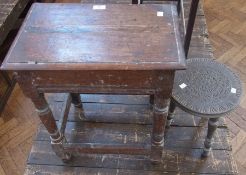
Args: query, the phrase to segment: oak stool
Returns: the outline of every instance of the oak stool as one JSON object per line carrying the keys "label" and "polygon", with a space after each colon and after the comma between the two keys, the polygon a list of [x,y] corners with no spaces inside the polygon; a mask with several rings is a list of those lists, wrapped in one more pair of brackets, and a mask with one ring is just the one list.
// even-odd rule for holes
{"label": "oak stool", "polygon": [[[24,23],[8,53],[1,68],[5,70],[14,70],[17,81],[26,96],[30,98],[34,104],[41,120],[49,133],[53,150],[64,161],[68,161],[73,153],[106,154],[140,154],[149,155],[152,162],[161,162],[164,145],[164,131],[173,84],[175,70],[185,69],[185,56],[180,37],[180,33],[178,29],[178,15],[176,6],[172,4],[147,4],[143,5],[113,4],[102,5],[84,4],[35,3],[30,10]],[[65,136],[65,130],[70,104],[73,103],[83,111],[79,94],[105,94],[154,95],[152,134],[150,144],[116,144],[94,143],[67,143]],[[44,93],[69,93],[70,97],[60,118],[61,127],[56,124],[52,111],[44,97]]]}
{"label": "oak stool", "polygon": [[235,108],[239,104],[242,91],[241,82],[237,75],[233,72],[226,66],[211,59],[205,58],[193,58],[187,60],[187,69],[185,70],[177,71],[175,75],[174,84],[167,122],[167,127],[169,127],[171,123],[176,105],[183,110],[196,116],[208,118],[208,127],[207,136],[204,143],[204,150],[202,154],[203,157],[207,157],[211,149],[212,139],[217,127],[217,123],[220,117],[224,116]]}

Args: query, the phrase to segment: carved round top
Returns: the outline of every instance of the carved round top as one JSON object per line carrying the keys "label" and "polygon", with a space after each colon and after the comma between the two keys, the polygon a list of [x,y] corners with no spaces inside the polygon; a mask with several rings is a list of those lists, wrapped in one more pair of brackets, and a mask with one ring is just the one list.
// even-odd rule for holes
{"label": "carved round top", "polygon": [[239,103],[242,91],[241,83],[237,75],[224,65],[210,59],[202,58],[195,58],[187,60],[187,69],[185,70],[177,71],[175,75],[174,85],[172,97],[176,102],[189,111],[195,113],[202,115],[219,115],[228,112],[236,107]]}

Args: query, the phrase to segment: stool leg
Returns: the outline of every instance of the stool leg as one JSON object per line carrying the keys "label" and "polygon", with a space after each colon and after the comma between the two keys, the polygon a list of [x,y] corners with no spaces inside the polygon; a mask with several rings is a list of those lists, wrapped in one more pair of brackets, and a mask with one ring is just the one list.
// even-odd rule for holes
{"label": "stool leg", "polygon": [[54,118],[52,112],[49,107],[43,95],[44,94],[40,94],[38,98],[35,97],[31,97],[31,99],[36,107],[36,110],[38,114],[40,119],[48,131],[50,135],[51,142],[52,148],[58,157],[59,156],[63,161],[67,161],[70,160],[71,156],[71,154],[67,152],[64,151],[63,144],[66,143],[66,139],[64,135],[62,135],[58,129]]}
{"label": "stool leg", "polygon": [[77,110],[79,110],[79,118],[82,119],[84,118],[84,114],[83,105],[81,99],[80,94],[76,93],[70,93],[72,98],[72,102]]}
{"label": "stool leg", "polygon": [[31,77],[29,73],[24,72],[19,74],[15,72],[15,76],[24,94],[31,99],[36,108],[36,110],[38,114],[41,121],[47,130],[50,136],[51,142],[52,147],[57,156],[59,156],[63,161],[67,161],[71,158],[71,154],[65,151],[63,145],[66,141],[65,136],[61,134],[56,124],[56,122],[43,93],[39,93],[36,88],[32,84],[32,79],[29,78]]}
{"label": "stool leg", "polygon": [[171,100],[170,103],[169,110],[168,114],[167,119],[166,127],[169,128],[173,120],[173,117],[176,106],[174,102]]}
{"label": "stool leg", "polygon": [[150,156],[152,163],[160,163],[162,159],[162,155],[164,144],[164,136],[165,124],[168,111],[169,99],[166,99],[164,95],[160,93],[158,93],[154,95],[153,117],[153,123],[152,138],[151,143],[152,141],[151,150],[151,154]]}
{"label": "stool leg", "polygon": [[202,157],[207,157],[209,154],[211,150],[212,141],[213,137],[218,125],[218,122],[219,118],[210,118],[208,122],[208,127],[207,136],[204,143],[204,149],[202,155]]}

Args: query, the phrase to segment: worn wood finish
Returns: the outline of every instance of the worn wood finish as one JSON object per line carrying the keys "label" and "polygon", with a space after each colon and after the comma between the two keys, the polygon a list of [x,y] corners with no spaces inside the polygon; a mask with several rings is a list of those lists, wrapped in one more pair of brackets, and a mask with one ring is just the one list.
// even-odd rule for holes
{"label": "worn wood finish", "polygon": [[[90,80],[80,81],[84,76],[82,75],[86,72],[80,71],[69,71],[72,73],[62,74],[63,79],[59,81],[58,77],[61,76],[60,71],[53,72],[51,71],[46,72],[48,76],[43,76],[45,72],[41,71],[31,72],[19,71],[16,75],[18,81],[25,94],[30,97],[37,109],[41,120],[50,134],[53,147],[58,156],[65,160],[69,159],[68,153],[74,152],[87,153],[107,153],[142,154],[146,154],[146,146],[136,147],[133,145],[94,145],[81,145],[78,147],[75,145],[65,143],[65,138],[61,132],[57,129],[57,125],[55,124],[53,115],[47,104],[42,96],[44,96],[38,92],[62,92],[99,93],[130,94],[155,94],[153,110],[153,124],[152,141],[150,156],[152,161],[157,162],[161,160],[164,143],[164,129],[168,108],[168,98],[171,93],[173,77],[173,71],[116,71],[109,71],[108,74],[101,71],[87,71],[87,75],[93,74],[94,76]],[[118,77],[119,81],[108,79],[106,75],[110,75],[113,77]],[[71,75],[81,75],[76,79],[72,79]],[[75,94],[72,94],[74,101],[79,99],[79,97],[74,98]],[[138,82],[135,80],[144,80]],[[45,82],[42,80],[48,80]]]}
{"label": "worn wood finish", "polygon": [[176,72],[174,82],[171,107],[169,109],[169,116],[167,117],[168,121],[167,124],[170,125],[173,116],[174,110],[176,105],[187,112],[204,118],[209,118],[207,135],[206,139],[204,143],[204,148],[203,157],[208,156],[211,150],[211,146],[212,138],[217,127],[217,122],[219,117],[223,117],[234,109],[239,105],[242,94],[242,85],[240,80],[238,76],[227,67],[224,65],[208,58],[194,58],[187,61],[187,69]]}
{"label": "worn wood finish", "polygon": [[[84,94],[80,96],[83,100],[83,105],[86,110],[84,111],[86,117],[82,119],[78,118],[80,110],[72,105],[71,108],[68,119],[69,122],[90,121],[101,123],[105,122],[108,123],[118,123],[133,124],[135,123],[152,125],[152,114],[151,107],[149,103],[149,95],[102,95]],[[184,111],[177,109],[176,113],[180,114],[176,116],[172,125],[177,126],[183,126],[187,127],[198,126],[205,126],[205,121],[207,120],[202,121],[198,118],[194,117],[187,118],[184,122],[183,118],[186,114]],[[47,94],[47,98],[50,102],[50,107],[53,111],[53,108],[58,108],[61,112],[64,108],[64,102],[67,96],[58,94],[57,95]],[[53,113],[56,120],[59,120],[60,116],[60,112],[56,110]],[[218,126],[225,127],[224,119],[220,121]]]}
{"label": "worn wood finish", "polygon": [[[136,94],[151,94],[160,86],[162,86],[162,90],[166,91],[173,87],[169,82],[173,82],[173,71],[149,71],[145,70],[137,71],[130,71],[126,70],[118,71],[114,71],[110,70],[106,71],[85,71],[83,70],[79,71],[67,70],[65,71],[34,71],[28,72],[28,76],[33,79],[33,85],[41,92],[68,92],[66,91],[75,92],[82,91],[85,93],[112,93],[121,94],[119,93],[127,94],[128,89],[132,91],[131,93]],[[18,74],[22,74],[21,70]]]}
{"label": "worn wood finish", "polygon": [[[188,9],[187,6],[185,10],[184,9],[185,5],[184,5],[183,1],[179,0],[175,0],[177,1],[177,10],[180,17],[181,23],[180,27],[184,30],[183,35],[183,42],[185,55],[187,58],[190,46],[191,39],[193,31],[196,18],[197,9],[198,9],[199,0],[192,0]],[[190,11],[189,12],[189,16],[186,24],[185,18],[184,11]],[[152,3],[154,2],[153,1],[149,1],[147,0],[147,2],[143,1],[138,1],[134,0],[131,2],[136,3],[140,3],[138,2],[145,3]],[[165,3],[165,1],[161,0],[163,1],[156,1],[153,3],[161,3]]]}
{"label": "worn wood finish", "polygon": [[[32,144],[32,136],[35,132],[38,121],[34,108],[30,101],[24,97],[18,86],[17,86],[8,103],[0,120],[1,126],[1,153],[2,158],[0,164],[1,173],[6,174],[15,174],[22,175],[24,171],[26,161]],[[244,43],[242,35],[245,27],[242,24],[244,18],[240,18],[240,5],[242,13],[244,0],[240,0],[242,3],[239,4],[235,1],[227,1],[225,6],[225,0],[214,1],[206,0],[208,21],[211,27],[212,34],[210,36],[216,49],[216,54],[220,54],[220,59],[226,62],[225,55],[236,52],[238,54],[229,59],[229,63],[237,63],[237,70],[245,71],[242,63],[245,59],[241,60],[243,51],[239,52]],[[115,96],[101,95],[87,95],[82,95],[83,102],[88,99],[87,103],[83,104],[89,108],[85,111],[90,118],[97,116],[99,121],[102,111],[106,117],[106,114],[111,114],[115,111],[115,118],[122,119],[121,122],[125,121],[122,114],[134,116],[134,108],[143,109],[147,109],[147,105],[142,107],[136,103],[135,97],[131,100],[117,99],[112,107],[106,102],[108,98],[115,99]],[[87,174],[91,173],[98,174],[129,174],[177,174],[177,172],[166,171],[160,172],[153,172],[141,170],[135,171],[124,169],[92,168],[46,165],[33,164],[28,166],[28,172],[31,174],[44,172],[43,173],[71,174],[77,172],[77,174]],[[233,141],[233,151],[223,152],[219,154],[230,153],[234,153],[238,162],[245,163],[244,156],[245,140],[243,136],[245,135],[243,128],[245,128],[244,122],[245,114],[245,100],[243,100],[240,107],[229,115],[234,116],[229,124],[230,133],[233,135],[232,143]],[[190,53],[195,57],[203,57],[200,55],[211,55],[210,45],[206,44],[209,41],[203,32],[206,31],[205,18],[202,9],[199,7],[197,19],[195,25],[195,32],[192,39]],[[175,112],[173,127],[169,130],[168,134],[175,133],[180,126],[184,126],[178,134],[189,132],[184,138],[191,138],[192,133],[193,120],[197,126],[206,126],[206,120],[201,120],[197,117],[187,117],[188,114],[182,111],[178,108]],[[58,103],[50,102],[52,110],[56,103],[60,109],[53,115],[59,119],[62,107],[62,102],[63,96],[49,96],[54,101]],[[71,105],[71,110],[68,121],[80,121],[77,114],[78,111],[73,109],[74,105]],[[220,120],[221,124],[217,130],[219,132],[221,128],[228,129],[223,120]],[[228,46],[231,46],[226,39],[236,43],[232,48],[228,49]],[[223,146],[226,139],[223,137],[220,139]],[[226,13],[220,13],[219,8],[225,9]],[[206,137],[206,130],[203,130],[202,138]],[[219,170],[220,166],[218,168],[218,174],[223,174],[224,170]],[[240,170],[242,174],[246,174],[241,165]],[[72,0],[59,0],[59,2],[68,2]],[[144,103],[148,104],[148,97],[147,95]],[[241,78],[245,78],[245,74],[241,73]],[[96,99],[103,104],[96,104]],[[141,112],[136,118],[141,119]],[[224,56],[221,55],[225,52],[225,47],[227,52]],[[240,23],[234,19],[241,19]],[[122,107],[118,106],[121,102],[123,103]],[[203,146],[202,140],[199,148]],[[220,132],[214,136],[220,136]],[[230,165],[235,163],[228,161]],[[191,174],[182,172],[179,174]],[[227,23],[225,28],[223,24]],[[92,109],[96,107],[97,111]],[[150,119],[151,122],[151,117],[145,117]],[[193,48],[197,51],[193,52]],[[126,106],[130,107],[126,110]],[[186,120],[182,120],[185,116]],[[128,106],[127,103],[132,104]],[[121,115],[123,117],[116,117]],[[78,0],[75,2],[81,2]],[[172,137],[176,136],[168,135]],[[171,143],[174,145],[177,143]],[[48,135],[46,135],[48,140]],[[233,166],[235,171],[235,166]],[[192,158],[193,156],[188,157]]]}
{"label": "worn wood finish", "polygon": [[210,118],[208,121],[208,129],[206,138],[204,142],[204,150],[202,155],[203,157],[207,157],[210,154],[211,150],[212,140],[215,134],[215,132],[218,126],[218,122],[219,118]]}
{"label": "worn wood finish", "polygon": [[[44,93],[51,92],[57,93],[62,92],[71,93],[73,103],[80,107],[80,118],[85,118],[83,111],[79,94],[83,93],[130,94],[141,94],[154,96],[153,105],[153,116],[151,146],[148,150],[152,162],[161,162],[164,143],[164,135],[165,123],[168,111],[169,99],[171,93],[175,70],[185,68],[185,59],[178,29],[178,17],[176,8],[173,4],[157,5],[122,5],[110,4],[101,9],[94,9],[93,4],[34,4],[30,10],[26,19],[3,64],[2,69],[15,71],[15,75],[25,95],[31,99],[37,109],[40,118],[50,135],[52,147],[57,155],[63,160],[70,160],[72,152],[89,153],[113,153],[136,154],[147,154],[146,146],[122,145],[85,144],[78,147],[74,144],[67,144],[63,131],[59,130],[55,122],[53,114],[44,98]],[[64,115],[61,128],[65,128],[68,115]],[[118,17],[112,19],[112,15]],[[164,14],[159,15],[160,11]]]}
{"label": "worn wood finish", "polygon": [[[46,129],[41,125],[38,131],[28,160],[28,164],[25,174],[33,174],[34,172],[51,173],[62,173],[77,172],[83,174],[94,174],[98,173],[105,174],[116,174],[122,172],[130,174],[166,174],[190,174],[192,173],[197,174],[201,173],[206,174],[232,174],[236,173],[236,168],[230,155],[231,148],[229,145],[227,128],[220,121],[214,138],[212,156],[206,159],[201,159],[201,155],[203,148],[203,144],[206,133],[206,121],[200,121],[199,124],[195,122],[193,116],[178,110],[174,117],[173,127],[165,134],[165,148],[162,150],[164,155],[162,159],[163,165],[156,165],[150,164],[147,156],[137,155],[107,154],[82,154],[78,151],[74,156],[71,162],[64,164],[52,151],[49,141],[49,135]],[[125,124],[120,122],[116,123],[97,123],[89,121],[80,121],[74,122],[73,116],[77,109],[72,107],[69,113],[68,122],[66,130],[66,137],[69,144],[73,144],[77,146],[82,146],[85,144],[91,144],[97,146],[98,144],[107,145],[134,145],[150,147],[151,133],[152,128],[150,123],[147,125],[139,124],[137,119],[135,124]],[[87,103],[92,103],[99,104],[103,107],[111,104],[114,110],[115,118],[120,118],[118,110],[127,105],[129,108],[133,105],[137,105],[144,109],[150,99],[146,96],[120,96],[86,95],[82,95],[86,102],[83,102],[85,114],[89,112],[91,108],[87,108]],[[62,94],[60,95],[48,95],[47,98],[51,106],[52,111],[54,111],[55,118],[61,116],[59,111],[65,106],[67,95]],[[136,116],[141,115],[142,111],[137,109],[133,114],[126,116],[125,120],[131,120]],[[184,122],[188,125],[182,125],[184,117],[185,114],[188,119]],[[148,118],[151,118],[151,109],[148,108]],[[94,108],[94,113],[101,108]],[[107,114],[104,114],[104,118],[108,118]],[[124,116],[124,110],[120,114]],[[113,106],[118,104],[118,107]]]}
{"label": "worn wood finish", "polygon": [[[69,70],[72,68],[74,70],[140,70],[180,69],[185,68],[183,48],[181,44],[178,28],[178,18],[175,5],[171,4],[155,5],[143,5],[139,6],[135,5],[112,4],[108,4],[105,10],[93,10],[93,5],[89,4],[80,5],[76,4],[42,4],[33,5],[23,26],[9,52],[1,69],[30,70]],[[158,11],[165,12],[164,17],[157,16]],[[117,16],[117,18],[107,18],[110,16]]]}
{"label": "worn wood finish", "polygon": [[[172,95],[173,100],[189,112],[196,114],[203,117],[214,118],[219,117],[233,110],[239,105],[242,94],[242,85],[239,77],[226,66],[222,64],[207,58],[195,58],[187,60],[187,69],[183,71],[176,72],[175,77],[173,90]],[[187,87],[181,87],[179,86],[184,83]]]}
{"label": "worn wood finish", "polygon": [[[9,44],[12,40],[13,36],[11,39],[10,35],[7,39],[7,37],[10,33],[10,31],[14,28],[15,23],[18,19],[20,15],[23,11],[30,0],[4,0],[0,2],[0,54],[0,65],[2,64],[4,57],[6,53],[9,48]],[[1,114],[3,109],[15,85],[15,80],[10,78],[8,74],[5,72],[1,71],[0,74],[0,85],[1,83],[0,92],[0,116]],[[6,90],[3,86],[7,86]],[[11,33],[12,35],[14,32]]]}
{"label": "worn wood finish", "polygon": [[191,5],[188,19],[187,26],[184,39],[184,45],[185,55],[187,58],[189,50],[190,46],[191,37],[193,32],[193,28],[195,23],[196,15],[199,2],[199,0],[192,0],[191,3]]}
{"label": "worn wood finish", "polygon": [[[212,47],[209,41],[208,37],[208,33],[206,25],[206,20],[204,16],[204,13],[202,9],[202,4],[201,2],[198,6],[197,13],[194,26],[193,31],[191,38],[191,41],[187,58],[211,58],[213,59]],[[185,35],[185,31],[187,28],[189,13],[190,11],[191,1],[186,1],[186,0],[183,2],[184,10],[183,15],[181,14],[182,19],[181,17],[179,20],[179,27],[181,35],[182,41],[186,40],[184,39]],[[168,3],[165,1],[146,1],[148,0],[142,2],[145,4],[151,4],[156,3],[154,4],[159,4]],[[183,41],[183,45],[184,45],[184,43]]]}

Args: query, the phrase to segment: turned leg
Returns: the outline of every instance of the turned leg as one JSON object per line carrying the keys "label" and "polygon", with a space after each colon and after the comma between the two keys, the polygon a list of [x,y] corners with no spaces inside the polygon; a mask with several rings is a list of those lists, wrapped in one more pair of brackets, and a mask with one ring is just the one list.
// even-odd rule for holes
{"label": "turned leg", "polygon": [[204,143],[204,149],[202,155],[202,157],[207,157],[209,154],[211,150],[212,141],[213,137],[218,125],[218,122],[219,118],[210,118],[208,122],[208,127],[207,136]]}
{"label": "turned leg", "polygon": [[176,106],[174,102],[171,100],[170,103],[169,110],[168,114],[167,119],[166,127],[169,128],[173,120],[173,117]]}
{"label": "turned leg", "polygon": [[61,134],[56,124],[56,122],[47,102],[45,98],[43,93],[39,93],[35,87],[32,82],[33,82],[32,77],[30,72],[14,72],[15,76],[24,94],[31,99],[36,108],[36,110],[38,114],[41,121],[47,130],[50,136],[51,142],[51,143],[53,150],[62,160],[67,161],[71,158],[71,154],[67,152],[65,152],[63,145],[66,141],[65,136]]}
{"label": "turned leg", "polygon": [[81,99],[80,94],[76,93],[71,93],[72,101],[72,102],[77,110],[79,111],[79,118],[82,119],[84,118],[84,114],[83,105]]}
{"label": "turned leg", "polygon": [[153,116],[153,125],[151,145],[151,159],[152,163],[160,163],[162,159],[162,155],[164,144],[164,134],[166,118],[168,113],[168,110],[169,100],[165,99],[164,95],[160,94],[162,93],[156,93],[154,97]]}
{"label": "turned leg", "polygon": [[52,147],[54,151],[62,160],[66,161],[70,159],[71,157],[72,156],[68,153],[64,151],[63,145],[66,141],[65,137],[60,132],[57,127],[56,122],[53,116],[52,112],[49,107],[45,99],[43,94],[39,94],[37,95],[31,96],[31,99],[34,104],[36,108],[36,110],[42,122],[50,135],[51,143]]}

